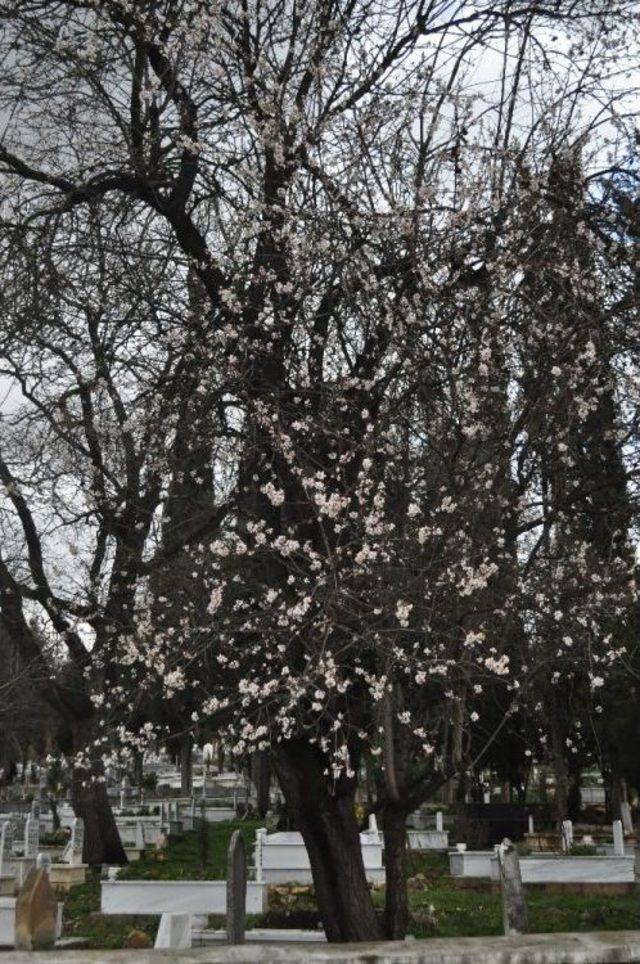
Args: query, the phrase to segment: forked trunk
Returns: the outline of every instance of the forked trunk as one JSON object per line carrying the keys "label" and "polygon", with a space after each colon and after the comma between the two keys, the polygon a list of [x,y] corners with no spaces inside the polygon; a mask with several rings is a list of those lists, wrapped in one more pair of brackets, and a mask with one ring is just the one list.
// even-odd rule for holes
{"label": "forked trunk", "polygon": [[[79,767],[74,766],[71,790],[71,802],[75,815],[84,821],[83,862],[94,866],[101,864],[127,864],[127,858],[120,837],[107,793],[102,760],[97,756],[85,766]],[[91,725],[89,721],[84,721],[84,726],[74,727],[74,749],[78,752],[86,751],[91,739]]]}
{"label": "forked trunk", "polygon": [[309,856],[318,906],[328,941],[350,942],[379,940],[381,935],[365,873],[358,826],[355,813],[355,781],[342,777],[332,785],[325,776],[326,762],[316,747],[301,740],[288,742],[279,748],[275,760],[278,777],[289,809],[304,840]]}
{"label": "forked trunk", "polygon": [[385,857],[385,878],[386,882],[384,922],[385,936],[388,940],[404,940],[407,931],[409,916],[407,889],[407,851],[406,812],[390,803],[383,809],[383,830]]}

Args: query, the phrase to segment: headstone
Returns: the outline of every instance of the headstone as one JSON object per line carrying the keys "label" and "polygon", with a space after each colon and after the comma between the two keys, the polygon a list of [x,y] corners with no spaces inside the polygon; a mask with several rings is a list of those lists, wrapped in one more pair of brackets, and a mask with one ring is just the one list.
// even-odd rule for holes
{"label": "headstone", "polygon": [[50,884],[47,869],[31,869],[16,899],[15,916],[15,949],[28,951],[50,948],[55,944],[57,918],[57,902]]}
{"label": "headstone", "polygon": [[620,803],[620,811],[624,832],[628,834],[633,834],[634,830],[631,811],[631,808],[628,801],[625,800]]}
{"label": "headstone", "polygon": [[244,943],[246,910],[246,888],[247,878],[246,857],[244,841],[240,831],[236,830],[232,835],[228,851],[227,893],[227,939],[229,944],[239,944]]}
{"label": "headstone", "polygon": [[254,854],[255,872],[255,879],[259,882],[263,880],[263,865],[262,861],[264,844],[266,840],[267,834],[266,828],[261,828],[256,831],[256,841]]}
{"label": "headstone", "polygon": [[40,852],[42,853],[38,853],[36,860],[36,869],[46,869],[48,872],[52,863],[50,854],[44,853]]}
{"label": "headstone", "polygon": [[140,850],[144,850],[145,848],[144,829],[142,821],[138,820],[135,827],[135,849]]}
{"label": "headstone", "polygon": [[571,849],[573,845],[573,825],[571,820],[563,820],[561,828],[561,843],[563,852],[568,853]]}
{"label": "headstone", "polygon": [[12,822],[6,821],[2,826],[0,832],[0,875],[4,875],[9,873],[8,865],[13,865],[13,844],[14,832]]}
{"label": "headstone", "polygon": [[39,819],[31,814],[25,822],[24,835],[24,857],[33,858],[37,856],[39,847]]}
{"label": "headstone", "polygon": [[74,818],[71,827],[71,836],[64,853],[63,858],[64,861],[74,866],[79,866],[83,864],[84,822],[81,818]]}
{"label": "headstone", "polygon": [[531,836],[535,833],[534,824],[534,819],[532,814],[528,814],[528,832]]}
{"label": "headstone", "polygon": [[155,949],[165,948],[176,949],[192,948],[192,916],[187,913],[162,913],[154,945]]}
{"label": "headstone", "polygon": [[444,830],[443,814],[441,811],[437,811],[435,816],[436,822],[436,831],[441,832]]}
{"label": "headstone", "polygon": [[35,795],[32,801],[30,812],[30,816],[36,820],[40,820],[41,806],[41,801],[39,795]]}
{"label": "headstone", "polygon": [[368,824],[368,832],[371,834],[378,834],[378,827],[376,817],[377,816],[373,813],[369,815]]}
{"label": "headstone", "polygon": [[614,855],[619,856],[624,856],[624,834],[622,820],[615,820],[612,825],[613,835],[613,847]]}
{"label": "headstone", "polygon": [[497,849],[500,875],[503,917],[503,927],[505,936],[523,934],[527,932],[528,922],[527,908],[525,903],[518,854],[515,846],[506,838]]}

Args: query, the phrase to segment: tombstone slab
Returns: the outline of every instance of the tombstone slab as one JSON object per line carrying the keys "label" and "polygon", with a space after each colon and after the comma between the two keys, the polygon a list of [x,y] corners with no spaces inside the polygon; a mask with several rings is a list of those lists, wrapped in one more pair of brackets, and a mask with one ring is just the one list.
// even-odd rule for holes
{"label": "tombstone slab", "polygon": [[612,825],[613,839],[613,853],[617,856],[623,856],[625,852],[624,847],[624,834],[622,820],[614,820]]}
{"label": "tombstone slab", "polygon": [[55,944],[57,925],[57,903],[45,868],[31,870],[17,897],[15,912],[15,949],[20,950],[36,950],[50,948]]}
{"label": "tombstone slab", "polygon": [[504,934],[508,936],[526,934],[528,926],[528,917],[523,888],[518,855],[516,847],[506,838],[497,850],[500,873]]}
{"label": "tombstone slab", "polygon": [[246,856],[244,841],[240,831],[236,830],[232,835],[228,851],[227,895],[227,939],[229,944],[239,944],[244,943],[246,918],[246,901],[247,879]]}
{"label": "tombstone slab", "polygon": [[192,948],[192,915],[185,913],[163,913],[161,918],[154,946],[155,949],[165,948],[176,949]]}

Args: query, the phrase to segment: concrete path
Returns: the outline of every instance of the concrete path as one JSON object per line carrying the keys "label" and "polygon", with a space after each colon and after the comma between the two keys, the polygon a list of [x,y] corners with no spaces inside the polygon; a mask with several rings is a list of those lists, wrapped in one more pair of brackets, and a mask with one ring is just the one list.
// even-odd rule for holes
{"label": "concrete path", "polygon": [[11,952],[0,954],[0,964],[27,962],[45,964],[163,964],[168,961],[184,964],[611,964],[640,963],[640,931],[576,933],[533,935],[517,938],[483,938],[439,939],[405,942],[385,942],[351,945],[325,945],[321,947],[273,947],[261,945],[197,949],[177,952],[144,950],[126,951],[65,951],[23,953]]}

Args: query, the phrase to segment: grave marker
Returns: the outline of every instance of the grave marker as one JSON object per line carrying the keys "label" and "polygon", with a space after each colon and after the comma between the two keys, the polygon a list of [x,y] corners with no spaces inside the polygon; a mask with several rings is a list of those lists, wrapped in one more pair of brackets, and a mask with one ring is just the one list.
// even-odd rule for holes
{"label": "grave marker", "polygon": [[620,811],[624,832],[628,834],[633,834],[634,830],[631,811],[631,807],[626,799],[620,803]]}
{"label": "grave marker", "polygon": [[515,846],[506,838],[497,849],[498,861],[500,875],[503,917],[503,929],[506,936],[523,934],[527,932],[528,922],[527,906],[525,902],[518,854]]}
{"label": "grave marker", "polygon": [[436,824],[436,831],[443,832],[444,828],[443,815],[442,811],[437,811],[435,816]]}
{"label": "grave marker", "polygon": [[145,850],[145,845],[144,828],[142,820],[137,820],[135,827],[135,849],[140,850]]}
{"label": "grave marker", "polygon": [[229,944],[239,944],[244,943],[245,936],[247,875],[245,845],[240,831],[236,830],[232,835],[228,851],[227,893],[226,897],[227,907],[227,939]]}
{"label": "grave marker", "polygon": [[55,944],[57,919],[57,903],[50,884],[47,869],[31,869],[16,899],[15,916],[15,949],[28,951],[50,948]]}
{"label": "grave marker", "polygon": [[24,857],[33,858],[37,856],[39,847],[39,819],[31,815],[25,820],[24,835]]}
{"label": "grave marker", "polygon": [[73,866],[82,866],[82,862],[84,838],[84,821],[80,818],[74,818],[71,828],[71,836],[64,853],[63,857],[63,861]]}
{"label": "grave marker", "polygon": [[571,820],[563,820],[561,828],[561,843],[563,852],[568,853],[571,849],[573,845],[573,825]]}
{"label": "grave marker", "polygon": [[613,835],[613,851],[615,856],[624,856],[624,834],[622,820],[615,820],[612,825]]}
{"label": "grave marker", "polygon": [[2,825],[0,832],[0,875],[10,874],[8,865],[13,865],[13,846],[14,832],[12,823],[9,820]]}
{"label": "grave marker", "polygon": [[192,915],[185,913],[162,913],[154,945],[155,949],[165,948],[176,949],[192,948]]}

